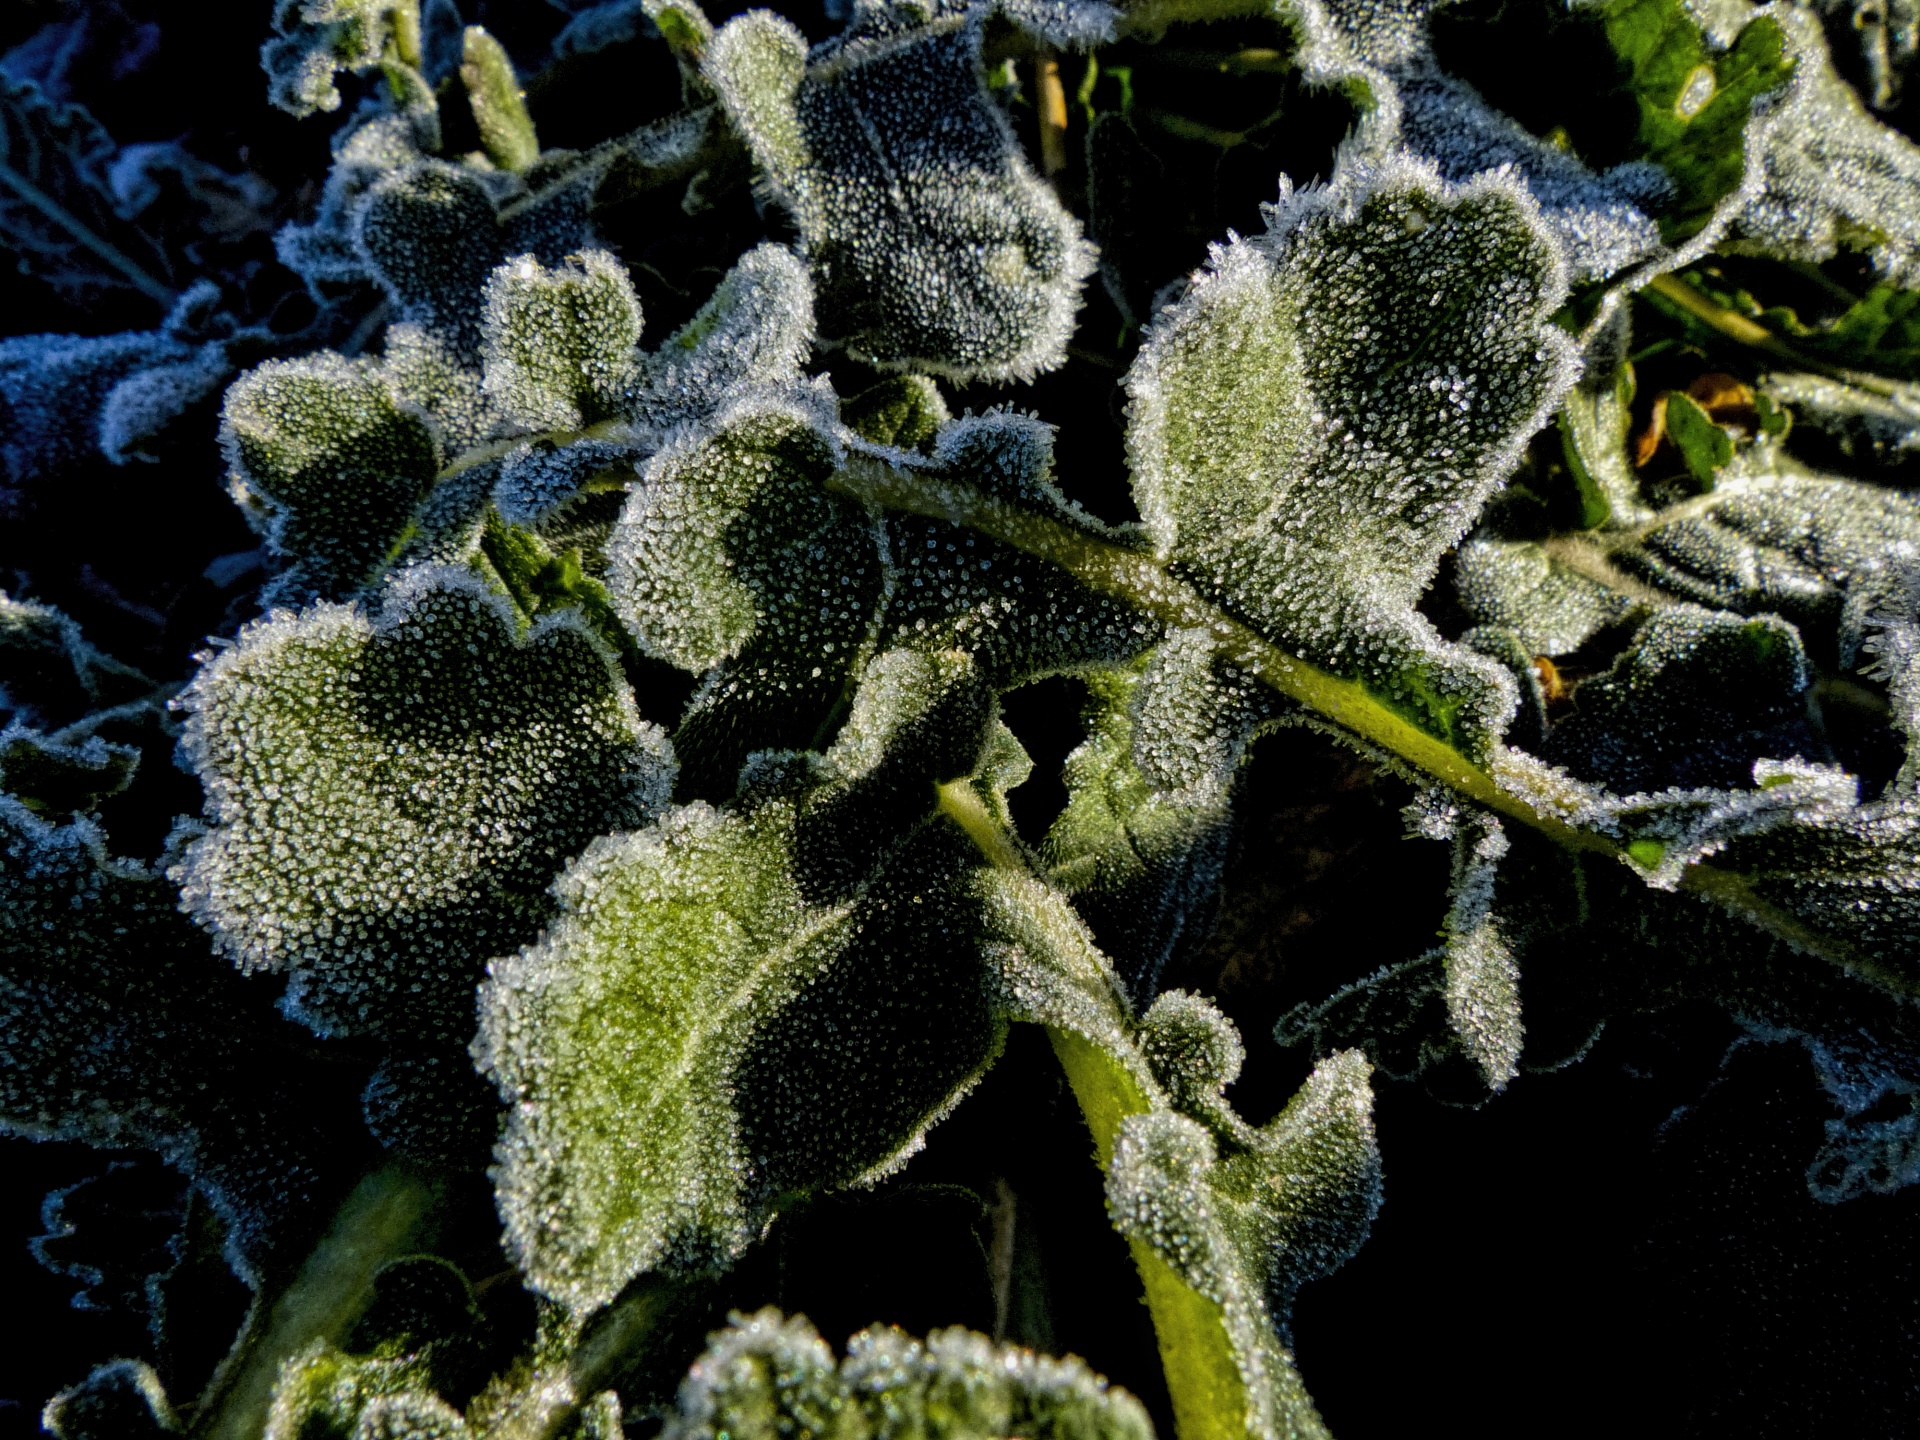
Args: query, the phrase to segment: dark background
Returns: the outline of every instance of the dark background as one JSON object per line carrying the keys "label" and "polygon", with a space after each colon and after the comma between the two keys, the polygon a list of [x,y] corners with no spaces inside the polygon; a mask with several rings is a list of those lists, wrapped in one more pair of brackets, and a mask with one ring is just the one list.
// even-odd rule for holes
{"label": "dark background", "polygon": [[[1832,1113],[1800,1048],[1756,1043],[1704,1006],[1613,1022],[1581,1063],[1528,1075],[1481,1109],[1444,1105],[1416,1085],[1383,1084],[1376,1107],[1387,1200],[1359,1257],[1302,1293],[1293,1328],[1307,1385],[1341,1440],[1456,1431],[1485,1436],[1894,1436],[1920,1433],[1920,1198],[1912,1191],[1826,1206],[1810,1199],[1803,1175]],[[987,1250],[1011,1216],[1017,1280],[1006,1333],[1087,1360],[1146,1399],[1164,1436],[1172,1434],[1147,1317],[1124,1245],[1108,1226],[1084,1128],[1039,1032],[1019,1026],[1005,1059],[902,1174],[871,1193],[828,1199],[786,1219],[715,1296],[707,1318],[768,1302],[807,1312],[833,1341],[870,1322],[995,1328]],[[1216,931],[1168,980],[1212,994],[1242,1027],[1250,1060],[1231,1097],[1255,1123],[1274,1115],[1310,1067],[1267,1037],[1286,1009],[1432,946],[1445,903],[1446,847],[1402,837],[1407,789],[1318,735],[1292,730],[1261,741],[1245,779],[1241,829]],[[157,676],[184,678],[203,635],[231,632],[251,614],[252,582],[209,579],[208,564],[258,544],[221,490],[213,401],[176,427],[155,465],[87,465],[0,518],[0,586],[71,612],[97,645]],[[176,139],[215,164],[262,175],[279,193],[275,224],[314,200],[336,116],[297,122],[267,107],[255,56],[269,6],[15,0],[0,14],[0,45],[95,113],[120,143]],[[88,1286],[31,1255],[45,1194],[105,1174],[107,1252],[150,1255],[178,1215],[178,1182],[153,1159],[12,1139],[0,1141],[0,1290],[14,1319],[0,1351],[0,1437],[34,1434],[43,1401],[100,1361],[149,1344],[135,1307],[114,1302],[114,1275]],[[1202,261],[1207,239],[1254,230],[1281,168],[1303,184],[1325,169],[1349,112],[1282,75],[1184,89],[1170,61],[1152,92],[1140,63],[1141,105],[1217,106],[1214,122],[1252,138],[1169,165],[1132,230],[1109,241],[1163,281]],[[1609,163],[1632,121],[1602,100],[1566,114],[1567,98],[1606,88],[1588,39],[1519,4],[1470,6],[1442,25],[1442,57],[1537,131],[1565,124],[1589,159]],[[1117,382],[1130,358],[1141,283],[1091,291],[1072,364],[1028,389],[970,388],[954,409],[1011,401],[1059,424],[1062,485],[1102,516],[1127,518]],[[538,76],[562,12],[535,0],[467,0],[465,9],[513,49],[546,144],[587,143],[672,109],[678,85],[663,46],[625,46]],[[692,221],[671,205],[637,204],[605,218],[602,235],[631,266],[653,336],[667,333],[765,226],[744,188]],[[1036,758],[1035,778],[1014,797],[1022,831],[1036,837],[1065,800],[1057,767],[1080,737],[1078,684],[1055,679],[1010,695],[1007,716]],[[0,274],[0,327],[11,334],[150,328],[160,318],[137,296],[75,310],[28,274]],[[215,266],[236,312],[295,330],[307,303],[262,231],[222,250]],[[152,856],[174,813],[197,810],[197,785],[150,754],[139,800],[108,819],[118,849]],[[245,1292],[214,1275],[171,1300],[205,1315],[202,1345],[221,1346]],[[789,12],[817,39],[833,29],[821,12]],[[1082,208],[1085,175],[1071,169],[1062,189]],[[1252,26],[1239,43],[1287,43]],[[71,43],[50,67],[50,36]]]}

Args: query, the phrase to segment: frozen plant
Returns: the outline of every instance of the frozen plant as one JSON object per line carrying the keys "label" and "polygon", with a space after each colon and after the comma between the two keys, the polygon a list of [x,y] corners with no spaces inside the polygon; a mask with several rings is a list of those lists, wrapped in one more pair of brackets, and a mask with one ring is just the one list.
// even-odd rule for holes
{"label": "frozen plant", "polygon": [[[1293,1350],[1295,1297],[1361,1248],[1391,1183],[1374,1127],[1374,1084],[1416,1079],[1474,1105],[1578,1056],[1610,1019],[1693,1001],[1720,1007],[1747,1043],[1803,1045],[1837,1113],[1806,1160],[1808,1194],[1834,1207],[1920,1179],[1920,501],[1920,150],[1852,91],[1812,9],[1729,0],[1587,0],[1551,18],[1605,58],[1619,134],[1536,132],[1444,63],[1419,0],[856,0],[820,17],[752,9],[715,27],[691,0],[554,5],[492,35],[451,0],[261,0],[271,102],[333,132],[330,169],[290,194],[172,146],[125,146],[34,77],[0,72],[0,239],[51,296],[147,306],[144,326],[0,341],[1,498],[28,533],[104,474],[197,486],[246,548],[177,563],[168,597],[217,589],[219,604],[124,654],[48,600],[122,595],[102,576],[0,596],[0,1127],[155,1157],[170,1190],[162,1258],[122,1285],[153,1344],[73,1377],[44,1410],[54,1435],[384,1440],[765,1436],[1147,1440],[1148,1407],[1068,1355],[1008,1192],[919,1183],[942,1121],[991,1096],[1025,1037],[1046,1037],[1159,1341],[1168,1419],[1184,1440],[1303,1440],[1328,1433]],[[1248,757],[1283,726],[1317,730],[1409,789],[1408,836],[1452,847],[1424,950],[1361,966],[1252,1035],[1195,978],[1251,806]],[[903,1195],[972,1207],[990,1312],[915,1339],[882,1314],[838,1352],[779,1290],[822,1215]],[[1035,816],[1024,694],[1067,677],[1085,697],[1055,814]],[[254,1296],[224,1363],[186,1289],[194,1266],[226,1265]],[[1292,1098],[1250,1119],[1229,1090],[1297,1046]],[[1195,65],[1225,96],[1266,96],[1271,112],[1231,131],[1196,116]],[[50,1202],[45,1254],[91,1253],[80,1219],[109,1184]],[[1898,6],[1867,51],[1881,110],[1913,45]],[[1276,136],[1340,105],[1345,139],[1318,157]],[[646,65],[651,110],[569,92]],[[1094,476],[1100,423],[1125,492]],[[59,1260],[105,1294],[110,1266]]]}

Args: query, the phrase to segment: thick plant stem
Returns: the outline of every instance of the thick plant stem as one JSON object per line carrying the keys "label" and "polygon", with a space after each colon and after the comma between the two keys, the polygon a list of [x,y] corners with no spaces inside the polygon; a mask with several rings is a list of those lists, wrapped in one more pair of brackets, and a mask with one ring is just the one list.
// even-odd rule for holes
{"label": "thick plant stem", "polygon": [[422,1230],[435,1203],[434,1185],[409,1168],[392,1163],[368,1174],[341,1205],[329,1230],[268,1310],[262,1329],[238,1360],[237,1370],[194,1428],[197,1440],[258,1440],[265,1428],[275,1386],[284,1363],[317,1341],[340,1342],[363,1311],[371,1296],[374,1276],[383,1265],[418,1248]]}
{"label": "thick plant stem", "polygon": [[[1520,764],[1499,746],[1484,767],[1418,727],[1361,686],[1287,653],[1207,600],[1152,556],[972,488],[856,455],[828,485],[874,505],[958,523],[1060,566],[1095,591],[1113,596],[1171,629],[1206,631],[1220,656],[1412,770],[1430,777],[1476,804],[1541,832],[1567,849],[1626,860],[1623,846],[1535,803],[1497,779],[1500,769]],[[1743,876],[1696,862],[1681,877],[1680,888],[1711,899],[1777,940],[1899,994],[1920,994],[1917,980],[1861,952],[1840,937],[1820,932],[1753,892]]]}
{"label": "thick plant stem", "polygon": [[[1219,1305],[1189,1287],[1173,1268],[1141,1240],[1129,1237],[1129,1247],[1142,1282],[1173,1407],[1179,1440],[1245,1440],[1248,1400]],[[1096,1161],[1104,1174],[1110,1166],[1117,1131],[1125,1117],[1153,1110],[1152,1098],[1125,1065],[1081,1034],[1056,1026],[1047,1026],[1048,1036],[1093,1138]],[[937,786],[938,808],[966,833],[987,861],[998,869],[1029,870],[1015,842],[1001,828],[968,781],[956,781]],[[1115,1024],[1125,1025],[1125,1017],[1115,1014]]]}

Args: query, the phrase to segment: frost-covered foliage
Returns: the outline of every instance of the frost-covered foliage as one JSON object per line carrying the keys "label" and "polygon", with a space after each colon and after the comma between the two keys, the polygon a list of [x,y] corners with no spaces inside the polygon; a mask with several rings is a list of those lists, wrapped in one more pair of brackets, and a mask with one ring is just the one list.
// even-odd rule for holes
{"label": "frost-covered foliage", "polygon": [[[1914,17],[1868,14],[1864,101],[1837,68],[1817,6],[1590,0],[1541,20],[1601,60],[1608,123],[1537,133],[1528,94],[1440,34],[1454,19],[1419,0],[855,0],[831,37],[764,9],[714,25],[688,0],[561,4],[487,30],[456,0],[280,0],[257,15],[272,103],[304,119],[338,111],[328,171],[296,186],[169,141],[119,147],[36,48],[0,62],[0,237],[39,290],[138,317],[0,340],[0,502],[21,525],[0,603],[0,1118],[8,1134],[152,1151],[179,1190],[146,1304],[153,1354],[84,1357],[45,1410],[52,1434],[470,1440],[902,1435],[1148,1440],[1149,1410],[1053,1347],[1113,1354],[1038,1259],[1020,1148],[1093,1157],[1158,1333],[1169,1418],[1184,1440],[1325,1435],[1292,1341],[1296,1298],[1363,1244],[1385,1195],[1374,1086],[1418,1080],[1450,1103],[1489,1104],[1648,1010],[1716,1007],[1742,1046],[1796,1044],[1814,1065],[1801,1201],[1895,1194],[1920,1178],[1920,380],[1920,157],[1890,108]],[[963,1247],[996,1331],[864,1329],[836,1356],[791,1297],[830,1220],[920,1195],[977,1219]],[[1366,904],[1409,918],[1401,953],[1223,970],[1217,937],[1322,924],[1325,808],[1377,806],[1452,860],[1377,867]],[[218,552],[118,531],[52,582],[38,565],[141,488],[165,506],[224,505]],[[255,1297],[237,1348],[177,1343],[162,1281],[222,1256]],[[1285,726],[1351,746],[1371,779],[1335,804],[1284,804],[1306,781],[1251,777]],[[1290,830],[1289,872],[1248,879],[1233,859],[1257,825]],[[839,1260],[848,1292],[899,1265],[869,1244]],[[1346,138],[1313,154],[1301,136],[1338,105]],[[1264,106],[1215,125],[1210,89]],[[1295,884],[1311,898],[1281,915],[1255,892]],[[1033,1079],[1043,1033],[1064,1078]]]}

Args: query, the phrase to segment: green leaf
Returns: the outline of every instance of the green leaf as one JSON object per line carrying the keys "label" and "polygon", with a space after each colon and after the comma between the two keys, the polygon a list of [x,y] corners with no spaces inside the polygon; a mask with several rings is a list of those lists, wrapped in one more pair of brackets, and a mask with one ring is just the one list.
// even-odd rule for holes
{"label": "green leaf", "polygon": [[683,806],[650,829],[598,842],[558,883],[562,914],[538,944],[495,966],[483,993],[480,1056],[512,1107],[496,1178],[509,1249],[535,1289],[583,1316],[605,1304],[635,1275],[662,1265],[677,1271],[722,1265],[747,1246],[786,1197],[875,1177],[899,1165],[998,1052],[1005,1022],[997,1015],[967,878],[978,862],[962,835],[930,814],[934,780],[977,767],[985,716],[963,657],[892,652],[873,661],[838,743],[819,759],[766,757],[739,809]]}
{"label": "green leaf", "polygon": [[1071,1357],[1063,1360],[992,1342],[987,1337],[957,1327],[934,1331],[922,1342],[892,1327],[872,1326],[849,1339],[845,1359],[836,1364],[832,1351],[803,1317],[786,1318],[769,1307],[749,1317],[736,1314],[726,1330],[715,1333],[687,1376],[663,1433],[670,1440],[769,1440],[794,1434],[945,1433],[997,1440],[1152,1440],[1152,1426],[1140,1403]]}
{"label": "green leaf", "polygon": [[1026,378],[1062,363],[1082,282],[1095,264],[1077,223],[1026,162],[1006,120],[981,85],[978,27],[926,24],[923,11],[861,9],[847,33],[809,57],[803,38],[785,21],[764,11],[741,16],[720,30],[706,50],[702,68],[774,188],[795,214],[829,338],[882,369],[921,371],[958,380]]}
{"label": "green leaf", "polygon": [[1763,15],[1744,25],[1728,46],[1711,48],[1682,0],[1606,0],[1596,7],[1608,39],[1627,70],[1628,87],[1639,105],[1639,143],[1642,153],[1667,171],[1679,193],[1662,218],[1662,230],[1669,242],[1685,239],[1708,224],[1720,202],[1740,189],[1747,169],[1745,137],[1756,100],[1779,89],[1793,73],[1798,59],[1790,52],[1779,20]]}
{"label": "green leaf", "polygon": [[92,811],[100,800],[126,789],[141,755],[136,747],[106,742],[96,735],[70,741],[15,726],[0,731],[0,790],[13,795],[36,814],[59,821],[70,819],[76,812]]}
{"label": "green leaf", "polygon": [[1460,548],[1455,557],[1454,580],[1457,598],[1476,624],[1508,632],[1531,655],[1563,656],[1574,651],[1601,630],[1630,618],[1643,603],[1636,597],[1577,570],[1560,557],[1559,550],[1531,542],[1507,541],[1477,535]]}
{"label": "green leaf", "polygon": [[394,555],[420,503],[434,483],[441,459],[433,432],[420,415],[404,405],[374,368],[323,352],[301,360],[271,362],[247,373],[229,389],[223,410],[221,438],[230,468],[229,487],[276,550],[298,561],[297,577],[286,588],[337,596],[348,594],[375,578]]}
{"label": "green leaf", "polygon": [[593,836],[642,822],[662,804],[672,777],[671,753],[658,729],[641,721],[610,654],[574,612],[552,613],[523,635],[511,609],[466,572],[430,567],[406,572],[386,587],[377,619],[356,608],[326,605],[257,622],[205,666],[182,699],[189,712],[185,749],[207,788],[210,830],[191,844],[176,874],[186,903],[224,954],[243,968],[291,972],[286,1010],[324,1034],[370,1034],[415,1047],[423,1034],[469,1034],[471,986],[485,960],[531,938],[553,909],[546,885]]}
{"label": "green leaf", "polygon": [[1444,643],[1412,607],[1434,571],[1574,378],[1574,356],[1563,334],[1547,320],[1564,293],[1563,269],[1526,196],[1507,177],[1485,177],[1455,191],[1406,166],[1387,164],[1361,189],[1306,193],[1275,214],[1271,235],[1225,248],[1182,303],[1156,323],[1128,379],[1135,495],[1159,556],[1279,645],[1362,683],[1408,720],[1469,755],[1482,754],[1503,727],[1513,696],[1489,663]]}
{"label": "green leaf", "polygon": [[530,255],[512,258],[489,276],[485,290],[485,384],[510,422],[528,431],[581,429],[622,413],[633,385],[642,323],[640,307],[624,268],[607,251],[578,251],[551,272]]}
{"label": "green leaf", "polygon": [[511,61],[501,44],[481,26],[468,26],[464,32],[461,77],[482,144],[489,158],[502,169],[516,173],[528,170],[540,156],[540,147]]}
{"label": "green leaf", "polygon": [[1699,404],[1682,392],[1670,392],[1665,398],[1666,433],[1680,453],[1689,473],[1702,492],[1713,490],[1719,471],[1731,461],[1733,453],[1733,438],[1710,417]]}

